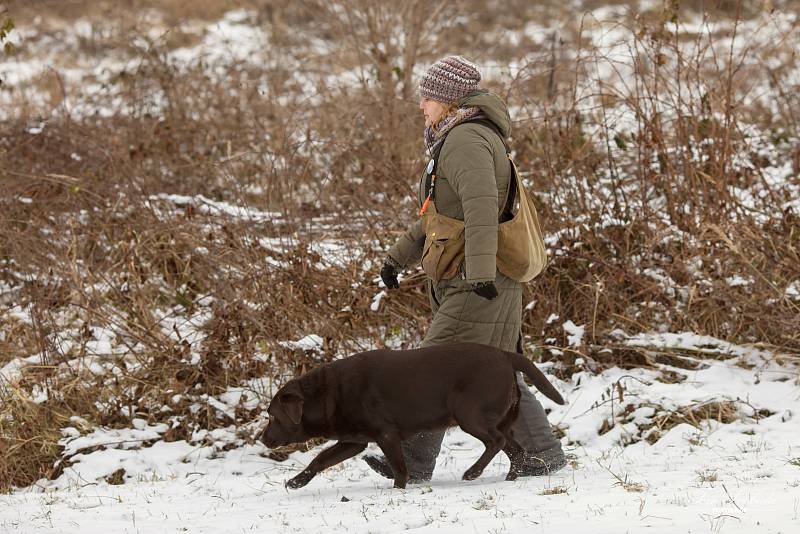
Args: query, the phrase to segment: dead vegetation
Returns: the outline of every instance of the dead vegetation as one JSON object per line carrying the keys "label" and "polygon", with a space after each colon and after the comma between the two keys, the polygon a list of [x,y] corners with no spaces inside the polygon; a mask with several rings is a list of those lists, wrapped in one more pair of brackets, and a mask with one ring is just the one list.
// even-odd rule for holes
{"label": "dead vegetation", "polygon": [[[605,419],[598,431],[599,436],[605,434],[618,425],[635,423],[634,431],[628,426],[622,433],[621,442],[627,445],[644,440],[653,445],[671,429],[681,424],[688,424],[701,431],[705,429],[708,422],[717,422],[723,424],[738,422],[757,422],[761,419],[775,414],[769,410],[763,408],[757,409],[740,400],[719,400],[701,401],[678,407],[667,407],[652,402],[632,400],[616,411],[610,419]],[[634,412],[643,408],[649,410],[649,416],[636,420]]]}
{"label": "dead vegetation", "polygon": [[[55,9],[36,38],[68,39],[77,16],[94,18],[95,29],[79,38],[79,54],[122,54],[127,67],[97,81],[105,88],[92,94],[73,93],[56,68],[12,91],[16,113],[0,124],[0,326],[0,365],[36,355],[10,384],[0,384],[0,488],[28,485],[42,477],[57,477],[60,431],[74,414],[94,425],[127,426],[133,417],[173,424],[164,439],[188,439],[196,429],[229,426],[235,421],[203,400],[263,376],[279,381],[339,355],[374,345],[412,346],[426,329],[427,299],[420,272],[409,273],[401,289],[376,301],[378,270],[385,250],[414,217],[416,179],[423,164],[414,90],[415,70],[449,51],[462,50],[480,63],[499,58],[521,65],[510,79],[489,68],[484,75],[517,109],[513,146],[519,166],[526,171],[551,245],[551,265],[538,281],[526,287],[525,333],[543,361],[554,360],[558,377],[615,366],[660,368],[664,381],[678,381],[714,354],[647,350],[619,344],[618,332],[691,331],[742,344],[761,343],[789,356],[800,352],[800,302],[786,293],[800,266],[800,218],[791,203],[798,191],[797,89],[790,80],[798,65],[785,54],[792,41],[775,39],[726,56],[715,53],[710,37],[697,36],[692,55],[677,50],[685,35],[669,21],[686,16],[675,1],[660,11],[623,19],[615,30],[634,36],[634,68],[623,86],[594,78],[599,65],[621,68],[585,37],[593,23],[588,16],[543,41],[526,37],[518,43],[496,38],[499,30],[520,30],[528,18],[498,14],[498,5],[464,1],[447,10],[419,2],[327,2],[205,1],[186,12],[186,2],[130,2],[128,11],[77,1],[34,3]],[[170,53],[204,37],[179,24],[191,18],[215,20],[238,7],[255,10],[251,22],[267,31],[271,60],[255,65],[244,60],[217,65],[211,76],[206,60],[179,64]],[[658,414],[647,440],[682,422],[731,421],[739,409],[730,400]],[[554,21],[565,15],[560,3],[520,4],[519,13]],[[752,77],[768,79],[776,94],[770,108],[750,95]],[[581,346],[570,347],[561,325],[566,318],[587,327]],[[9,3],[20,25],[33,21],[32,3]],[[261,412],[242,403],[234,413],[239,424],[255,421]],[[778,183],[768,171],[794,161],[794,177]],[[318,334],[322,344],[309,350],[285,343]],[[170,31],[154,36],[146,31],[153,18]],[[473,35],[492,42],[480,49],[466,38]],[[302,48],[308,42],[327,43],[327,50]],[[615,118],[623,111],[636,119],[632,125]],[[93,106],[113,113],[81,113]]]}
{"label": "dead vegetation", "polygon": [[568,494],[568,489],[564,486],[552,486],[554,487],[544,489],[538,494],[544,496],[551,495]]}

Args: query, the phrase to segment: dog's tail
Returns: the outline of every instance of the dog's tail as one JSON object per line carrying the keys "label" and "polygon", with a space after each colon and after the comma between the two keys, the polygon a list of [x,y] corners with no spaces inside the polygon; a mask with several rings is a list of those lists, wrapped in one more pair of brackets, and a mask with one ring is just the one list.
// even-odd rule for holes
{"label": "dog's tail", "polygon": [[550,399],[561,405],[565,404],[565,401],[559,392],[550,382],[544,374],[529,360],[524,356],[518,353],[506,352],[505,353],[511,363],[514,370],[523,372],[533,383],[537,389]]}

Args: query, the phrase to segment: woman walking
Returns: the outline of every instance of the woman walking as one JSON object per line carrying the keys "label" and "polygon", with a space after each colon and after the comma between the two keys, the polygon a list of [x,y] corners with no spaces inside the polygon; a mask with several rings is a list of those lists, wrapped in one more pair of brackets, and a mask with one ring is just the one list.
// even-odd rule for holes
{"label": "woman walking", "polygon": [[[498,223],[510,217],[507,195],[514,182],[505,142],[510,133],[511,122],[507,107],[499,97],[479,88],[481,76],[475,65],[460,56],[448,56],[438,61],[427,70],[420,83],[420,107],[425,119],[424,142],[432,158],[420,184],[421,217],[389,251],[380,275],[388,289],[399,288],[397,274],[422,260],[434,318],[420,346],[459,342],[473,342],[496,346],[505,350],[522,352],[522,284],[497,271]],[[523,476],[545,475],[561,468],[566,462],[560,443],[555,437],[542,407],[519,375],[521,396],[518,419],[512,427],[514,436],[525,451]],[[411,482],[430,481],[444,435],[441,431],[420,434],[402,443]],[[463,222],[463,247],[448,250],[447,228],[434,228],[426,222],[432,213]],[[394,477],[388,464],[382,456],[364,456],[365,461],[376,471],[389,478]],[[462,232],[458,223],[453,232]]]}

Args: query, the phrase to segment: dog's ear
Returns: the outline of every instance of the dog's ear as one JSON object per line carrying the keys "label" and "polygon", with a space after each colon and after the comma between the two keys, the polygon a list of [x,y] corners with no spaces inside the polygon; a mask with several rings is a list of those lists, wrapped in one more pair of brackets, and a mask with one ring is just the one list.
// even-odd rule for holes
{"label": "dog's ear", "polygon": [[301,420],[303,407],[303,398],[301,394],[294,392],[286,392],[280,396],[280,402],[286,413],[293,424],[299,425]]}

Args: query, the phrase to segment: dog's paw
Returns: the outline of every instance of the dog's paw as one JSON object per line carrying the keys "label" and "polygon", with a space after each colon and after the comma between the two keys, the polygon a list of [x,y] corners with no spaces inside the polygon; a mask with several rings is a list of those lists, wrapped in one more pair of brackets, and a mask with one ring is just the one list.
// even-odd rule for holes
{"label": "dog's paw", "polygon": [[303,472],[289,480],[285,483],[286,487],[290,489],[298,489],[307,485],[314,476],[315,475]]}
{"label": "dog's paw", "polygon": [[471,469],[473,468],[469,469],[463,474],[462,479],[468,481],[474,480],[478,478],[481,474],[483,470]]}

